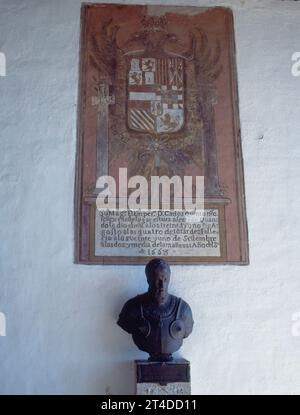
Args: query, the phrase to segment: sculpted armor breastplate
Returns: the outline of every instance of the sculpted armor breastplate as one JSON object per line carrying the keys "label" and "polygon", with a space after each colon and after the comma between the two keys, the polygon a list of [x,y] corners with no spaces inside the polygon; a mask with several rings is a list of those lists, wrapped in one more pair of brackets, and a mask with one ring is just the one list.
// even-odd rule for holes
{"label": "sculpted armor breastplate", "polygon": [[136,319],[137,326],[132,332],[133,339],[136,345],[142,350],[149,353],[151,356],[156,355],[170,355],[176,351],[181,347],[183,340],[189,333],[192,327],[192,321],[188,321],[185,315],[187,310],[188,305],[181,299],[171,295],[167,304],[159,307],[148,301],[146,295],[136,297],[139,314],[139,318]]}

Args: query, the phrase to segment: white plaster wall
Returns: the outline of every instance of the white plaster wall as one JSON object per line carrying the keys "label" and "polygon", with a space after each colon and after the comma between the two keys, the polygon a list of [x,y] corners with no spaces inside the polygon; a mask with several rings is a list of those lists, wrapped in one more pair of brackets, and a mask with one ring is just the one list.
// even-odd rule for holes
{"label": "white plaster wall", "polygon": [[[133,394],[131,360],[146,356],[135,349],[129,336],[116,326],[115,322],[121,306],[126,299],[147,289],[142,267],[122,266],[81,266],[73,264],[73,193],[75,156],[80,0],[1,0],[0,5],[0,51],[7,55],[7,77],[0,77],[0,242],[0,311],[6,315],[6,337],[0,337],[0,393],[43,394]],[[199,1],[176,2],[202,6],[224,5],[233,7],[235,19],[242,133],[250,246],[250,266],[173,267],[172,292],[186,299],[191,304],[196,322],[194,331],[181,350],[181,354],[192,363],[192,389],[194,394],[259,394],[300,394],[300,337],[292,337],[292,315],[300,310],[299,249],[300,114],[299,105],[300,78],[291,76],[291,55],[300,49],[300,2],[273,0]],[[174,0],[162,4],[177,4]]]}

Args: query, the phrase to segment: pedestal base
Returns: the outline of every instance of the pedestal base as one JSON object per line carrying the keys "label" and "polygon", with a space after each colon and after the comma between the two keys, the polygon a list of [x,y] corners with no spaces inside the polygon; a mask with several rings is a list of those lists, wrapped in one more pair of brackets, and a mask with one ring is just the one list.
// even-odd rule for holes
{"label": "pedestal base", "polygon": [[139,360],[135,361],[136,385],[136,395],[191,395],[190,368],[190,363],[184,359],[178,359],[170,362],[150,362],[146,360]]}

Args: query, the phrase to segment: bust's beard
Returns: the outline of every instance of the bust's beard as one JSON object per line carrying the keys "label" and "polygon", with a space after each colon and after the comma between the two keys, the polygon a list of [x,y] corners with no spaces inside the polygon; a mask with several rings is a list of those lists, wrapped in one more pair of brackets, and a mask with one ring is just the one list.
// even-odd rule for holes
{"label": "bust's beard", "polygon": [[158,305],[162,305],[166,303],[168,296],[168,294],[167,293],[163,293],[157,292],[159,293],[155,293],[154,297],[156,302]]}

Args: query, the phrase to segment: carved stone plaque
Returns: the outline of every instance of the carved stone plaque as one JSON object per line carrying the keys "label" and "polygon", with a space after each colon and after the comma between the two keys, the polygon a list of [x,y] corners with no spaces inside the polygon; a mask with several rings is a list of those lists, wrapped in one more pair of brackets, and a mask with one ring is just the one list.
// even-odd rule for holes
{"label": "carved stone plaque", "polygon": [[[144,264],[153,256],[165,257],[172,264],[248,264],[248,247],[242,159],[239,122],[233,19],[231,10],[223,7],[210,8],[103,4],[88,4],[82,6],[81,26],[80,79],[75,210],[75,262],[90,264]],[[123,202],[134,190],[120,188],[120,182],[125,180],[119,172],[127,169],[128,178],[141,175],[149,184],[152,177],[204,177],[204,209],[200,218],[192,221],[188,211],[172,209],[127,210]],[[99,191],[97,179],[106,176],[115,178],[117,209],[100,210],[95,206]]]}
{"label": "carved stone plaque", "polygon": [[176,359],[170,362],[151,362],[143,360],[135,360],[136,378],[137,383],[154,383],[165,384],[175,382],[190,382],[190,364],[188,360],[182,359]]}

